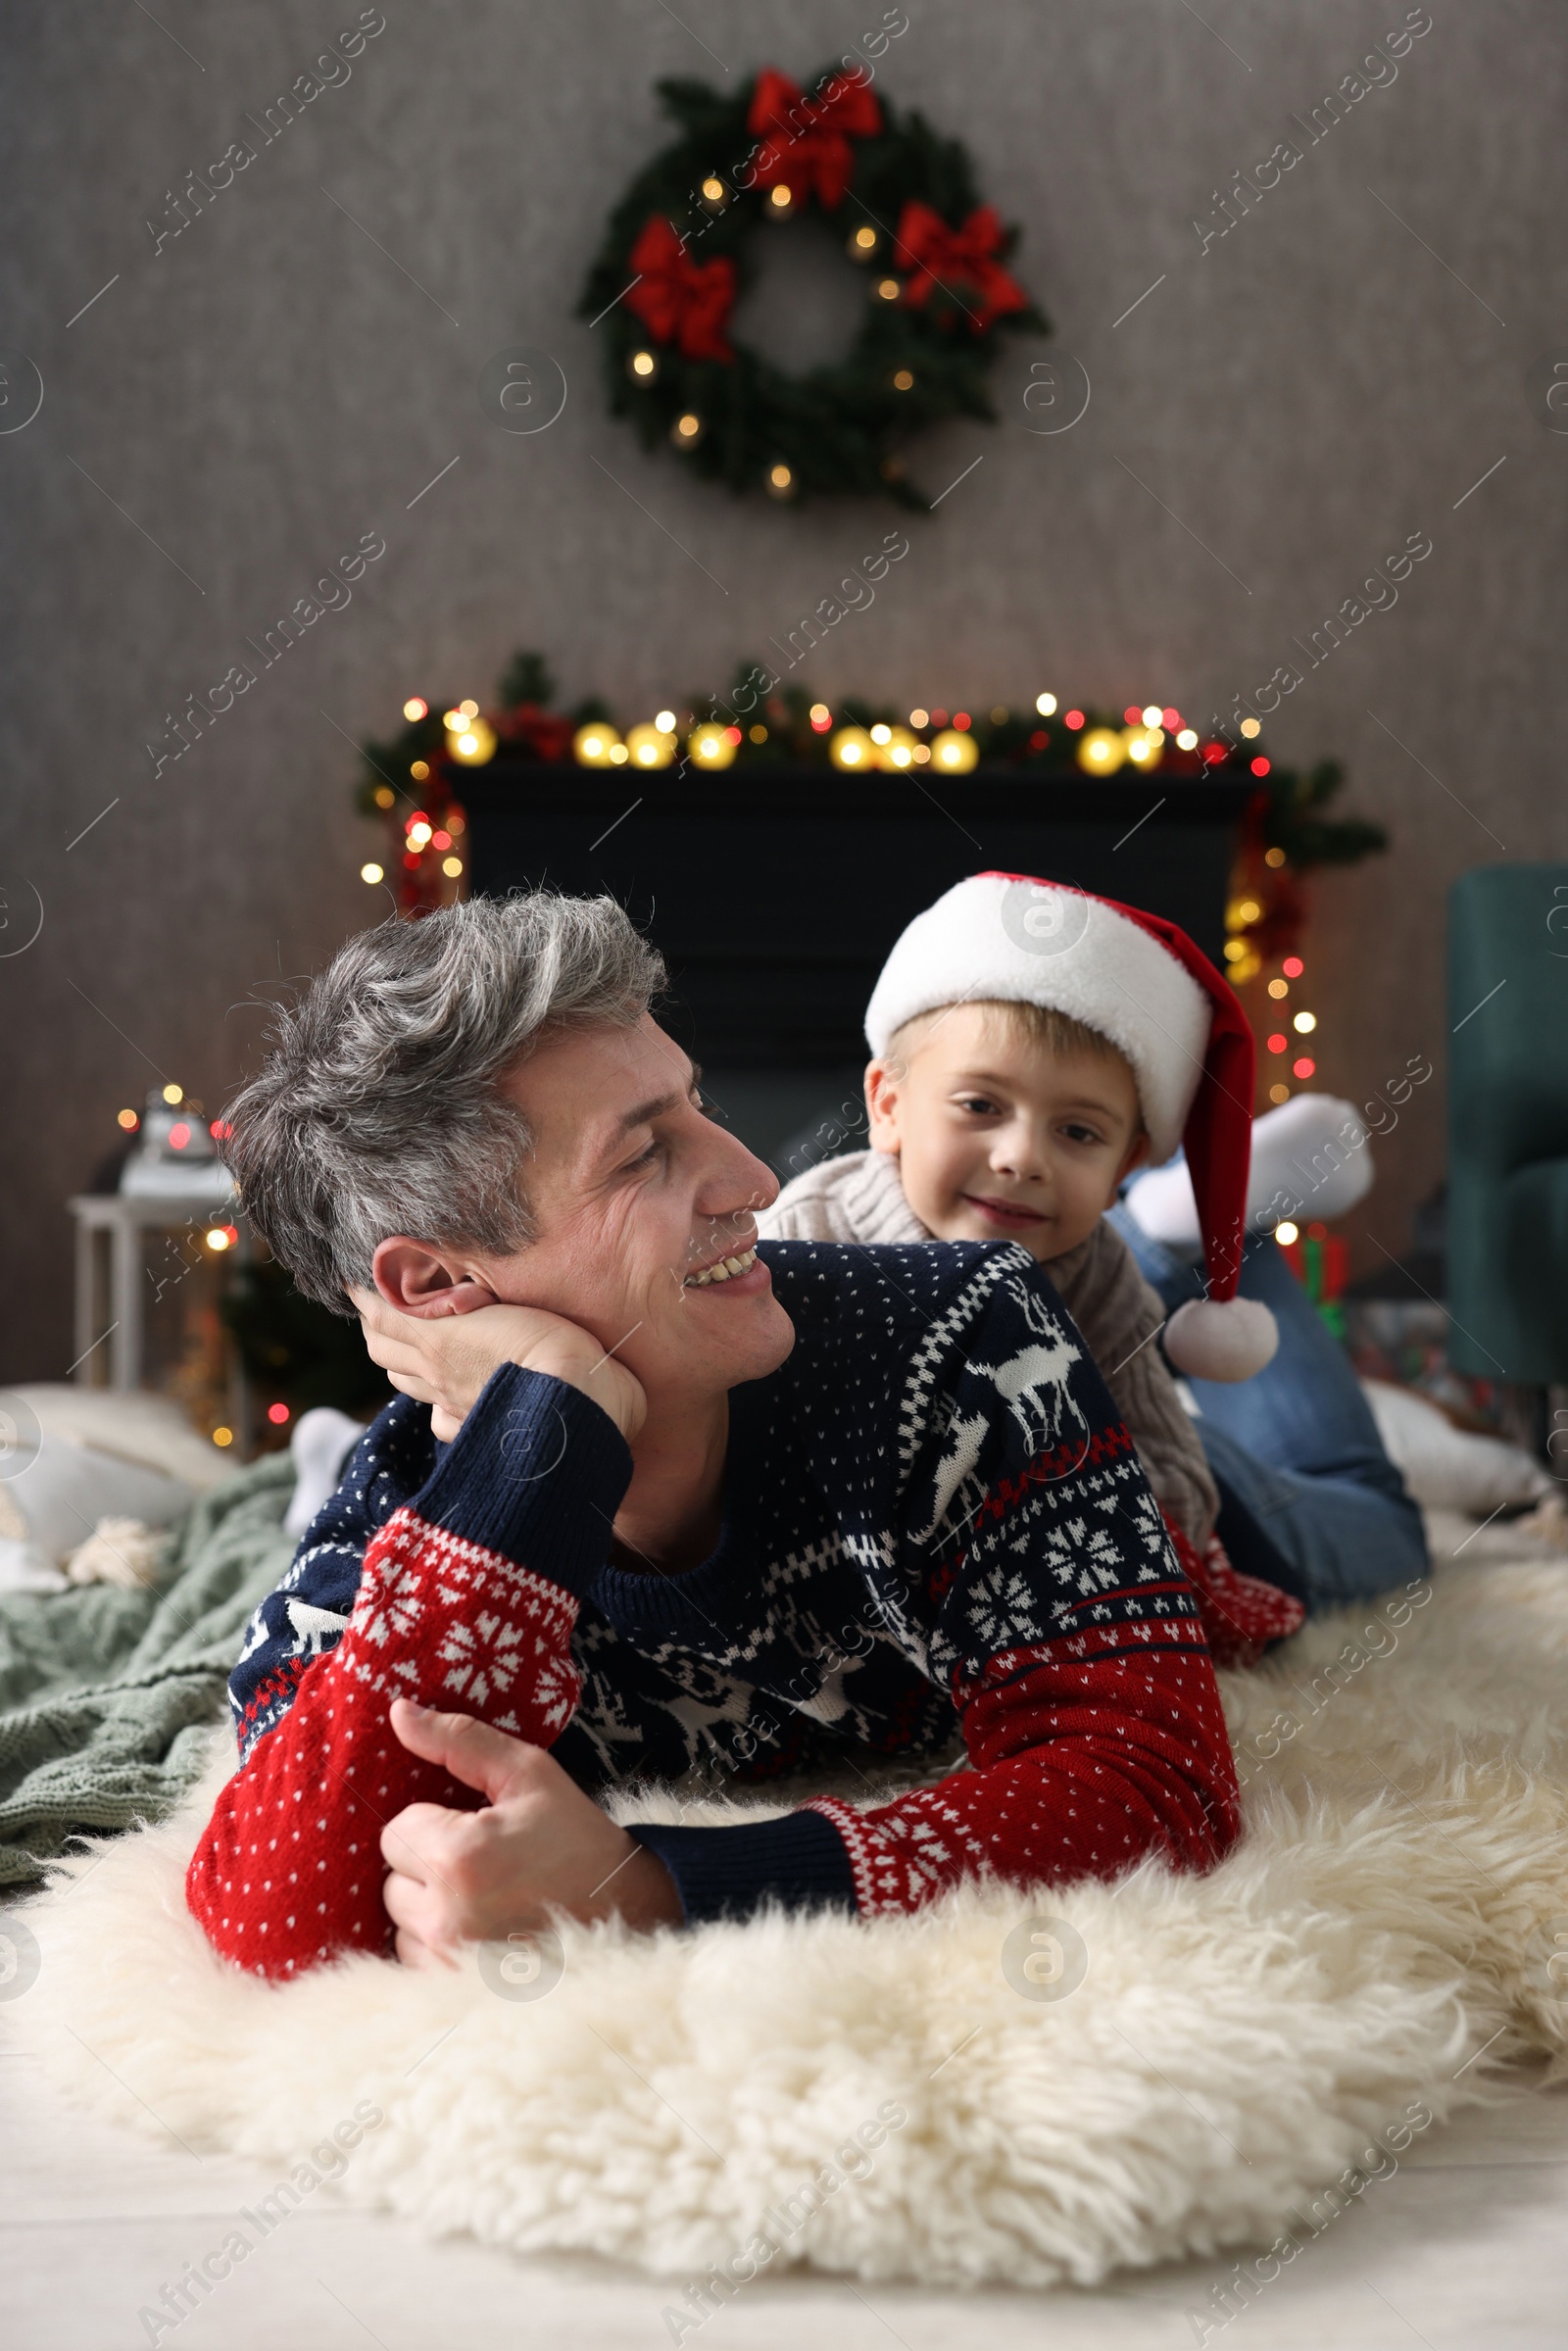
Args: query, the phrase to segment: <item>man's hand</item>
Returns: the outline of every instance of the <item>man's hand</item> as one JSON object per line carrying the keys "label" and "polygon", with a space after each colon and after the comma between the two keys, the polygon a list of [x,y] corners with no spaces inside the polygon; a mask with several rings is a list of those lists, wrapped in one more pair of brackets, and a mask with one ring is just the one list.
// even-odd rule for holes
{"label": "man's hand", "polygon": [[466,1940],[497,1940],[548,1925],[550,1905],[585,1922],[618,1915],[641,1930],[680,1922],[684,1911],[667,1868],[582,1792],[547,1751],[468,1717],[424,1709],[399,1697],[391,1706],[391,1728],[405,1746],[484,1794],[487,1808],[472,1813],[422,1802],[407,1807],[383,1829],[379,1846],[391,1872],[383,1887],[384,1905],[396,1928],[396,1956],[406,1966],[437,1966],[451,1947]]}
{"label": "man's hand", "polygon": [[630,1444],[646,1417],[647,1397],[637,1378],[586,1331],[560,1315],[519,1305],[491,1303],[431,1320],[407,1314],[388,1304],[373,1291],[356,1288],[350,1294],[360,1313],[368,1350],[395,1388],[432,1406],[432,1430],[439,1441],[451,1442],[496,1368],[508,1362],[554,1376],[585,1393],[608,1413]]}

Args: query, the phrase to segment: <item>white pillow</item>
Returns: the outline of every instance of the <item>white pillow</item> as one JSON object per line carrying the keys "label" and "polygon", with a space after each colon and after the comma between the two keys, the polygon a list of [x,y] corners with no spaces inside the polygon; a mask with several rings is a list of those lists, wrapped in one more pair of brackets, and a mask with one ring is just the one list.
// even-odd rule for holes
{"label": "white pillow", "polygon": [[1550,1476],[1526,1450],[1503,1441],[1457,1430],[1439,1408],[1414,1392],[1390,1383],[1366,1379],[1360,1382],[1386,1450],[1403,1475],[1413,1498],[1423,1506],[1451,1509],[1482,1519],[1510,1506],[1524,1510],[1556,1490]]}
{"label": "white pillow", "polygon": [[238,1463],[196,1432],[179,1406],[166,1396],[140,1392],[121,1393],[62,1383],[39,1383],[0,1391],[0,1435],[7,1421],[16,1427],[16,1442],[24,1445],[59,1437],[163,1473],[199,1493],[206,1493],[233,1473]]}
{"label": "white pillow", "polygon": [[9,1473],[0,1484],[0,1589],[42,1591],[66,1589],[65,1561],[94,1535],[102,1519],[134,1520],[149,1528],[163,1529],[182,1515],[198,1497],[193,1488],[181,1481],[61,1437],[45,1437],[40,1444],[9,1450],[3,1466]]}

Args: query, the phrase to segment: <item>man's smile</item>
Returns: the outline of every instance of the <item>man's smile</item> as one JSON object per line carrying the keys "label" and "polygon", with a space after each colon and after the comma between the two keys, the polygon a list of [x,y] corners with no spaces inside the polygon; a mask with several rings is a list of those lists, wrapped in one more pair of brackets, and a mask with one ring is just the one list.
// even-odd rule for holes
{"label": "man's smile", "polygon": [[687,1290],[705,1288],[717,1284],[729,1284],[749,1293],[763,1287],[768,1279],[766,1266],[760,1263],[755,1243],[742,1251],[718,1258],[695,1272],[684,1276],[683,1288]]}

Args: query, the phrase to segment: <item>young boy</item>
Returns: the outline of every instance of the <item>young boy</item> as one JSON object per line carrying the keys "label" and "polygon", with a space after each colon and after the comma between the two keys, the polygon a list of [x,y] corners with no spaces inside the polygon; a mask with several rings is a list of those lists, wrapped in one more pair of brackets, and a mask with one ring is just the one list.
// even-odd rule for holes
{"label": "young boy", "polygon": [[[1165,1356],[1197,1377],[1246,1379],[1272,1355],[1276,1336],[1267,1308],[1235,1297],[1246,1200],[1252,1077],[1250,1036],[1229,984],[1174,924],[1019,875],[981,874],[959,884],[907,927],[879,978],[865,1020],[872,1055],[864,1080],[872,1149],[824,1162],[792,1182],[758,1222],[770,1237],[891,1245],[928,1239],[1016,1241],[1045,1265],[1124,1416],[1188,1575],[1200,1593],[1211,1644],[1222,1661],[1237,1660],[1299,1626],[1301,1602],[1262,1581],[1235,1574],[1215,1534],[1220,1495],[1155,1336],[1164,1328]],[[1209,1296],[1170,1317],[1104,1214],[1135,1166],[1169,1157],[1185,1136],[1207,1245]]]}

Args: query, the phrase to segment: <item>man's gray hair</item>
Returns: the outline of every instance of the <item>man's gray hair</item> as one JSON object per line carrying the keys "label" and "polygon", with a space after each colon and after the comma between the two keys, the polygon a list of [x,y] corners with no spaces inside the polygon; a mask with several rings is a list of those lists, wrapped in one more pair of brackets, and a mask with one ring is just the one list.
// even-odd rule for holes
{"label": "man's gray hair", "polygon": [[279,1004],[269,1059],[227,1109],[223,1156],[236,1177],[245,1214],[308,1298],[347,1314],[346,1285],[368,1286],[377,1243],[398,1233],[442,1246],[510,1254],[534,1236],[521,1170],[533,1139],[527,1121],[498,1086],[543,1034],[578,1025],[633,1026],[664,984],[663,963],[614,900],[536,893],[458,904],[414,921],[391,919],[351,939],[295,1003]]}

